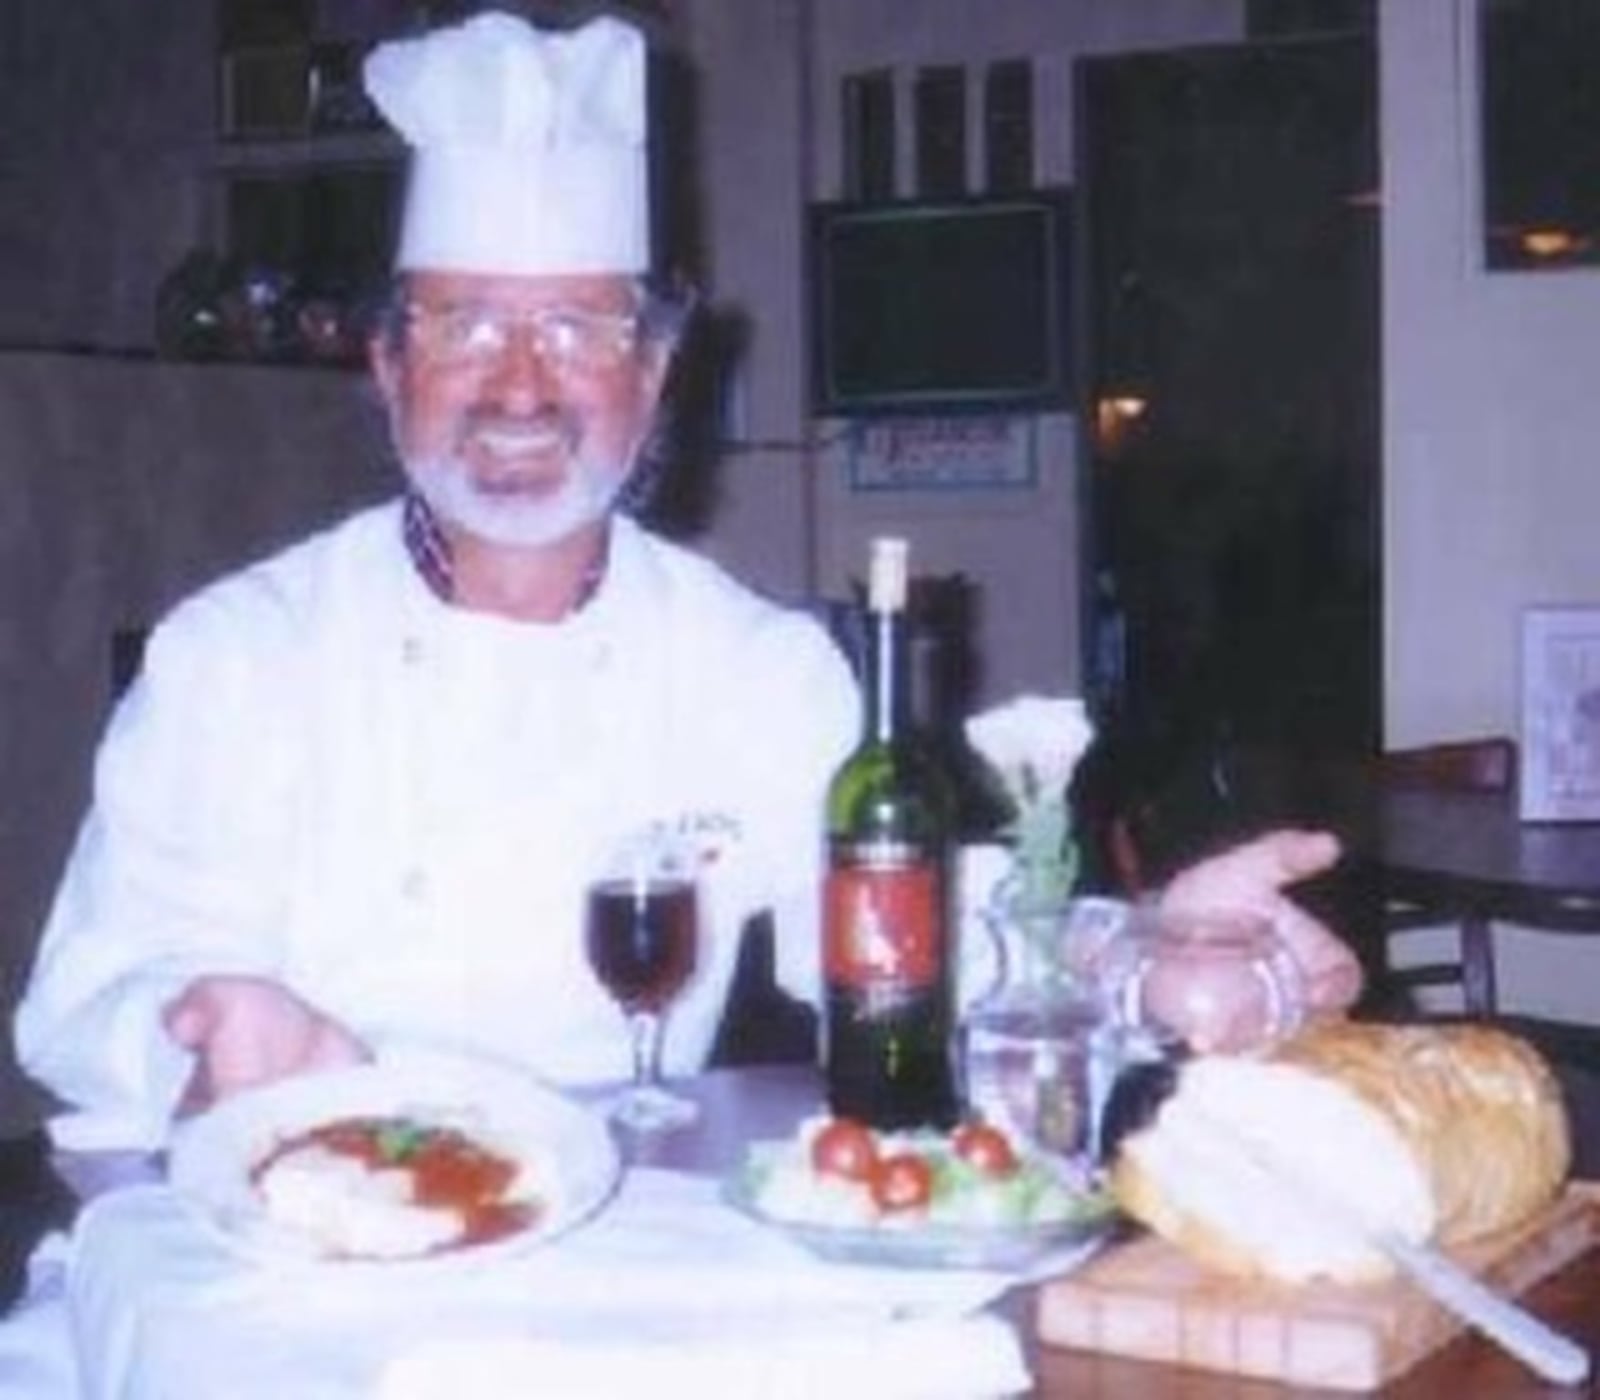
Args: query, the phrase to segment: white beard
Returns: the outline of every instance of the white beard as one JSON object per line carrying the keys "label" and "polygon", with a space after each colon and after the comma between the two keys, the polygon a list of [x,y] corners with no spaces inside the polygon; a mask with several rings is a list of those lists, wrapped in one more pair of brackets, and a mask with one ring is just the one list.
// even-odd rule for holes
{"label": "white beard", "polygon": [[456,459],[447,457],[428,459],[407,458],[402,461],[409,481],[428,506],[441,518],[478,537],[496,544],[515,547],[535,547],[550,544],[604,517],[611,508],[628,476],[626,472],[579,461],[554,493],[531,495],[485,492]]}
{"label": "white beard", "polygon": [[472,430],[481,440],[509,435],[513,441],[504,450],[528,450],[528,444],[558,433],[570,463],[558,488],[543,492],[495,491],[477,480],[458,447],[426,457],[405,453],[399,411],[391,404],[389,416],[390,438],[410,484],[438,517],[479,538],[501,546],[531,548],[551,544],[604,517],[610,511],[628,479],[642,439],[635,439],[626,450],[609,460],[586,448],[578,426],[558,413],[539,416],[543,421],[510,424],[482,423]]}

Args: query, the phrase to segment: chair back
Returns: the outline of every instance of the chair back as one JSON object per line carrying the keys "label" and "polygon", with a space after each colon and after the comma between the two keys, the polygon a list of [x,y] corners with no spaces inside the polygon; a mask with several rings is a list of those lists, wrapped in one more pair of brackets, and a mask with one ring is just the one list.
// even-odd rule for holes
{"label": "chair back", "polygon": [[[1405,997],[1414,1011],[1426,1012],[1432,988],[1459,988],[1462,1013],[1472,1017],[1493,1017],[1499,1013],[1492,923],[1479,910],[1463,907],[1415,881],[1402,883],[1392,878],[1382,893],[1382,932],[1387,990]],[[1375,760],[1378,782],[1396,789],[1495,794],[1513,792],[1517,778],[1516,742],[1506,736],[1489,736],[1386,751]],[[1454,925],[1454,942],[1447,949],[1419,961],[1400,960],[1395,957],[1394,938],[1400,933],[1436,925]]]}
{"label": "chair back", "polygon": [[[979,677],[974,641],[978,595],[976,585],[963,573],[943,575],[918,575],[908,585],[906,623],[914,703],[920,724],[931,729],[943,729],[968,713]],[[811,604],[810,611],[820,621],[859,677],[865,666],[868,625],[864,592],[858,583],[846,597],[822,597]]]}
{"label": "chair back", "polygon": [[1385,751],[1377,757],[1377,769],[1382,782],[1401,788],[1452,791],[1509,792],[1515,788],[1517,772],[1517,749],[1514,740],[1501,735]]}
{"label": "chair back", "polygon": [[[1382,891],[1386,990],[1406,998],[1405,1014],[1425,1018],[1482,1020],[1515,1034],[1537,1048],[1560,1079],[1573,1121],[1577,1158],[1585,1174],[1593,1174],[1600,1159],[1600,1026],[1500,1007],[1498,999],[1493,911],[1449,896],[1447,888],[1429,889],[1426,882],[1390,880]],[[1399,789],[1510,795],[1518,782],[1518,750],[1514,741],[1501,735],[1386,752],[1378,757],[1377,770],[1380,781]],[[1453,925],[1450,941],[1421,960],[1396,961],[1396,934],[1428,925]],[[1459,1009],[1435,1001],[1430,990],[1438,988],[1460,989]],[[1559,923],[1544,926],[1559,932]]]}

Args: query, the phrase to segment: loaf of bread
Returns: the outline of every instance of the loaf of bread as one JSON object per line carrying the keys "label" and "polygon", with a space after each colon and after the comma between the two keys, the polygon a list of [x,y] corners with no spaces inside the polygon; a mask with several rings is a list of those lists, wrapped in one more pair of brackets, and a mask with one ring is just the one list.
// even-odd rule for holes
{"label": "loaf of bread", "polygon": [[1148,1124],[1123,1139],[1112,1172],[1112,1189],[1124,1210],[1205,1264],[1231,1274],[1296,1282],[1320,1277],[1350,1283],[1383,1277],[1392,1266],[1331,1202],[1345,1205],[1364,1222],[1417,1242],[1459,1243],[1519,1224],[1556,1195],[1570,1166],[1570,1139],[1559,1091],[1544,1060],[1525,1041],[1481,1025],[1394,1026],[1337,1021],[1312,1028],[1261,1057],[1201,1057],[1183,1064],[1172,1092]]}

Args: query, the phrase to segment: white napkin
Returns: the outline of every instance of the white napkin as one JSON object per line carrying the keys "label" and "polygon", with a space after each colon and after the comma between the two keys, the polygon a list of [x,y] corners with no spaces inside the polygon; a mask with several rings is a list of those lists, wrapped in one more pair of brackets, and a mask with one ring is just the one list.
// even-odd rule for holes
{"label": "white napkin", "polygon": [[548,1247],[473,1265],[470,1256],[414,1265],[263,1267],[242,1258],[165,1186],[132,1187],[90,1203],[75,1230],[67,1290],[86,1400],[190,1400],[198,1395],[260,1400],[498,1400],[519,1394],[586,1398],[636,1392],[645,1374],[654,1393],[767,1396],[852,1392],[869,1376],[875,1396],[994,1396],[1024,1392],[1030,1381],[1018,1341],[1006,1322],[978,1311],[1017,1280],[998,1274],[880,1269],[831,1265],[721,1204],[710,1179],[639,1169],[597,1221]]}
{"label": "white napkin", "polygon": [[490,1338],[426,1344],[385,1367],[379,1400],[505,1400],[509,1397],[537,1396],[544,1400],[603,1400],[644,1395],[738,1397],[742,1400],[799,1400],[870,1395],[875,1400],[961,1400],[1021,1393],[1030,1384],[1010,1330],[995,1316],[909,1320],[882,1325],[845,1324],[820,1335],[803,1324],[710,1344],[666,1341],[609,1348],[531,1339]]}

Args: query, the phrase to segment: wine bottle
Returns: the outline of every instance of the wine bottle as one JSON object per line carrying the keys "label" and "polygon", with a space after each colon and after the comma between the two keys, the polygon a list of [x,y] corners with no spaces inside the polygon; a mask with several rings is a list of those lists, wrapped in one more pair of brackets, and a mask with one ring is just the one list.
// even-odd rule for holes
{"label": "wine bottle", "polygon": [[952,1059],[953,975],[947,888],[952,812],[950,788],[931,749],[921,743],[911,721],[905,614],[908,554],[904,539],[874,539],[869,574],[863,734],[859,744],[833,777],[827,803],[828,852],[824,899],[824,1064],[830,1110],[881,1129],[950,1125],[957,1113]]}

